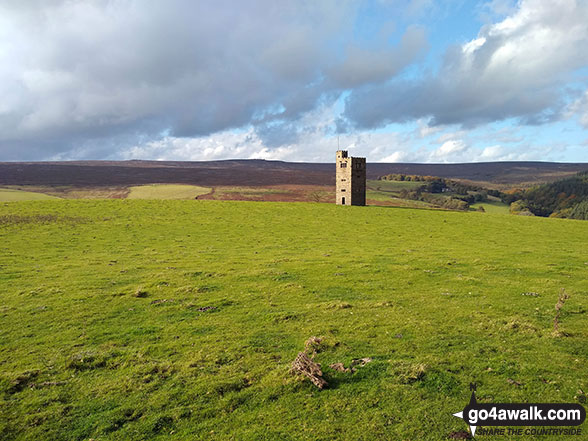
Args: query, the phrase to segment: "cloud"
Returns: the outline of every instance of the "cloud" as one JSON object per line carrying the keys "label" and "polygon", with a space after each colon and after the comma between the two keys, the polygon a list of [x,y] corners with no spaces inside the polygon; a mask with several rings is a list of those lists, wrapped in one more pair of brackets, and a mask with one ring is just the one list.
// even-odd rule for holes
{"label": "cloud", "polygon": [[468,149],[467,145],[461,140],[451,140],[443,143],[441,147],[434,152],[434,155],[439,157],[444,158],[449,155],[453,155],[458,153],[462,153]]}
{"label": "cloud", "polygon": [[[264,137],[256,127],[251,126],[246,130],[237,132],[229,130],[197,138],[168,136],[155,140],[147,140],[119,150],[117,155],[123,159],[198,160],[213,160],[231,158],[239,158],[319,162],[331,162],[339,144],[341,149],[349,150],[352,155],[368,157],[375,162],[388,155],[392,145],[406,152],[410,150],[410,138],[394,132],[384,133],[359,132],[351,134],[341,134],[337,136],[332,130],[334,122],[333,109],[336,104],[322,106],[304,115],[294,125],[297,131],[294,141],[284,143],[278,147],[268,147]],[[79,152],[83,156],[86,152]]]}
{"label": "cloud", "polygon": [[492,0],[481,5],[483,18],[487,18],[489,19],[492,17],[510,15],[516,13],[516,9],[517,3],[515,0]]}
{"label": "cloud", "polygon": [[408,162],[410,162],[411,158],[411,156],[408,152],[402,151],[396,151],[389,155],[384,157],[379,160],[379,162],[386,163]]}
{"label": "cloud", "polygon": [[114,151],[128,145],[162,138],[162,133],[178,138],[201,137],[251,125],[258,126],[258,134],[273,148],[296,140],[291,122],[321,106],[324,101],[333,101],[346,88],[384,81],[415,60],[427,46],[424,31],[417,27],[409,28],[396,46],[382,39],[375,47],[353,44],[355,22],[361,5],[352,1],[255,0],[250,2],[169,0],[165,2],[146,0],[76,2],[52,0],[48,2],[34,1],[8,1],[0,5],[0,136],[0,159],[45,158],[85,151],[90,157],[100,157],[108,146]]}
{"label": "cloud", "polygon": [[583,95],[571,103],[567,111],[567,117],[577,117],[580,123],[584,128],[588,129],[588,90],[586,90]]}
{"label": "cloud", "polygon": [[[568,148],[567,144],[549,141],[537,143],[525,142],[495,142],[500,130],[448,131],[433,139],[423,140],[417,130],[406,132],[383,132],[361,131],[338,135],[339,139],[329,129],[333,119],[332,107],[325,107],[312,113],[300,124],[301,128],[314,121],[319,129],[313,130],[301,130],[295,142],[285,144],[279,147],[269,148],[253,127],[241,132],[225,131],[198,138],[184,138],[169,136],[156,140],[148,140],[132,147],[122,148],[117,156],[124,159],[197,160],[212,160],[235,158],[320,162],[331,162],[338,144],[355,156],[367,157],[370,162],[462,163],[467,162],[551,160],[564,160]],[[82,158],[86,152],[79,152]]]}
{"label": "cloud", "polygon": [[[175,0],[73,1],[65,0],[6,0],[0,7],[0,160],[157,158],[161,159],[221,159],[233,157],[320,161],[330,160],[339,133],[342,146],[374,160],[444,162],[527,155],[515,149],[525,140],[516,130],[506,133],[498,130],[482,140],[471,137],[472,128],[507,119],[525,124],[541,124],[572,116],[588,128],[588,102],[585,80],[574,77],[574,87],[569,86],[571,73],[588,64],[588,3],[570,0],[551,2],[494,0],[479,7],[489,16],[475,39],[448,49],[440,65],[431,67],[427,54],[434,19],[446,20],[450,3],[427,0],[325,1],[297,0],[236,2],[228,0]],[[409,123],[402,129],[375,130],[391,123]],[[546,157],[531,148],[538,158]]]}
{"label": "cloud", "polygon": [[570,73],[588,63],[588,25],[588,3],[571,0],[548,2],[540,0],[522,0],[514,13],[500,22],[482,27],[477,38],[462,45],[449,48],[437,74],[426,74],[416,79],[405,78],[393,80],[383,85],[354,89],[346,101],[345,116],[356,128],[367,129],[380,127],[393,122],[404,122],[429,117],[431,125],[457,124],[469,127],[515,117],[525,124],[539,124],[560,119],[567,98],[561,89],[569,79]]}
{"label": "cloud", "polygon": [[498,145],[492,145],[494,146],[489,146],[483,149],[481,156],[481,157],[490,161],[495,160],[499,158],[504,154],[504,150],[502,146]]}
{"label": "cloud", "polygon": [[419,59],[428,48],[425,30],[420,27],[414,26],[408,28],[406,32],[402,37],[400,44],[396,47],[387,48],[378,50],[362,48],[352,44],[348,47],[346,56],[343,62],[335,66],[326,73],[339,89],[351,89],[360,85],[379,83],[388,80],[404,68]]}
{"label": "cloud", "polygon": [[429,125],[427,120],[423,119],[419,119],[418,121],[417,119],[418,129],[418,134],[420,138],[424,138],[434,134],[443,130],[443,127],[439,126],[431,126]]}

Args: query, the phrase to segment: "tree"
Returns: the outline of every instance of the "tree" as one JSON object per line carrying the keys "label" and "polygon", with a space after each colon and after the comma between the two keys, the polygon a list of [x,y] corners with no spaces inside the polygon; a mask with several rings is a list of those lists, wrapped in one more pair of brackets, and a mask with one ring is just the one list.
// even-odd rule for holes
{"label": "tree", "polygon": [[309,197],[311,201],[319,203],[319,202],[323,202],[324,196],[323,192],[319,191],[314,191],[309,194]]}
{"label": "tree", "polygon": [[588,220],[588,200],[584,200],[584,201],[574,206],[571,211],[569,215],[569,217],[573,219]]}

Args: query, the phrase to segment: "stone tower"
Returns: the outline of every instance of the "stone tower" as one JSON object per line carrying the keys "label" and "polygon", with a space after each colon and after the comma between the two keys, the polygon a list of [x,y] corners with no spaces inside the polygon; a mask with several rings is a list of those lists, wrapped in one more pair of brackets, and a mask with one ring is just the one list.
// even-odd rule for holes
{"label": "stone tower", "polygon": [[349,157],[347,151],[339,150],[336,155],[336,204],[341,205],[355,205],[366,206],[366,158]]}

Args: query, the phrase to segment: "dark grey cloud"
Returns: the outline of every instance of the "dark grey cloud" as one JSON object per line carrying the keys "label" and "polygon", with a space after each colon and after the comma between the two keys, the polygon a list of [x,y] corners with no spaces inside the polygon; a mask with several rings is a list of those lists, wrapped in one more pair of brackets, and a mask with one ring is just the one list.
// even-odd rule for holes
{"label": "dark grey cloud", "polygon": [[408,28],[397,47],[387,47],[383,49],[362,48],[352,44],[347,49],[344,61],[328,71],[328,75],[337,86],[343,89],[351,89],[366,84],[381,83],[391,78],[404,68],[414,62],[422,55],[428,47],[424,28],[414,26]]}
{"label": "dark grey cloud", "polygon": [[[3,102],[0,106],[0,160],[46,158],[76,150],[98,157],[105,150],[95,151],[92,146],[102,145],[114,148],[135,138],[155,138],[164,134],[181,137],[197,137],[250,124],[259,125],[261,134],[273,137],[278,144],[291,133],[290,123],[347,87],[383,80],[412,61],[425,44],[422,32],[411,28],[398,48],[386,46],[378,49],[389,59],[371,67],[358,65],[373,58],[368,48],[356,48],[340,59],[334,49],[342,44],[349,46],[359,5],[352,1],[259,0],[246,2],[173,0],[167,1],[144,0],[71,2],[56,1],[4,2],[0,7],[0,89]],[[273,127],[285,127],[285,132],[280,136]]]}
{"label": "dark grey cloud", "polygon": [[563,93],[562,87],[568,81],[571,72],[588,64],[588,2],[560,1],[555,14],[553,3],[539,0],[527,0],[520,3],[517,12],[498,23],[483,27],[477,39],[467,44],[449,48],[439,72],[419,78],[390,81],[382,85],[370,85],[354,89],[346,101],[345,116],[355,127],[364,129],[378,127],[394,122],[401,122],[422,118],[430,118],[430,125],[460,124],[466,127],[516,117],[524,124],[541,124],[562,118],[567,103],[577,97]]}

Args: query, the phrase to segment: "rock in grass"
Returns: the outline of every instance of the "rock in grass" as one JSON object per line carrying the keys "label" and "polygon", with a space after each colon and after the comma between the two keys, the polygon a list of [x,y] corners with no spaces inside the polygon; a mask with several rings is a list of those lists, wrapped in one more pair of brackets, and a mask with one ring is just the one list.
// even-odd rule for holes
{"label": "rock in grass", "polygon": [[140,298],[144,298],[148,296],[148,292],[141,287],[138,287],[135,291],[133,295],[135,297]]}
{"label": "rock in grass", "polygon": [[339,362],[340,363],[336,363],[329,365],[330,368],[337,371],[347,373],[352,372],[351,369],[347,368],[344,367],[344,364]]}
{"label": "rock in grass", "polygon": [[306,353],[300,352],[294,361],[292,365],[292,372],[301,374],[307,377],[315,386],[321,390],[329,384],[322,377],[323,374],[321,368],[320,364],[316,363],[310,359]]}
{"label": "rock in grass", "polygon": [[329,365],[330,368],[340,372],[349,373],[353,373],[357,371],[356,366],[363,367],[373,360],[369,357],[365,357],[367,358],[355,359],[352,360],[349,368],[345,368],[344,363],[336,363]]}
{"label": "rock in grass", "polygon": [[366,358],[357,359],[353,359],[351,363],[351,368],[355,367],[356,366],[364,367],[364,366],[372,361],[372,358],[368,357],[364,357]]}
{"label": "rock in grass", "polygon": [[322,337],[311,336],[305,343],[305,349],[307,353],[312,353],[313,358],[316,353],[317,353],[322,351],[323,349],[322,342],[324,338]]}

